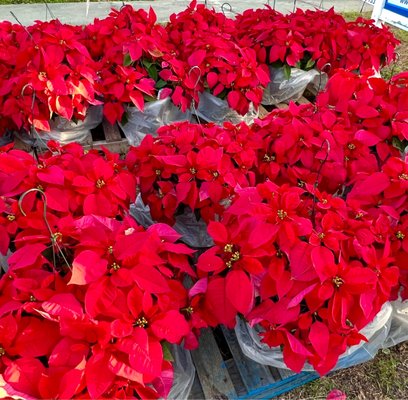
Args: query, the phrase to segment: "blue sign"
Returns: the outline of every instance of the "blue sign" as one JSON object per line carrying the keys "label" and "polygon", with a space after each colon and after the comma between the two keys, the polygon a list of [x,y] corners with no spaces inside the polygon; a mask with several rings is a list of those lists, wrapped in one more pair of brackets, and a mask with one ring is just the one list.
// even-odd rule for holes
{"label": "blue sign", "polygon": [[384,5],[384,9],[388,10],[396,14],[406,17],[408,17],[408,0],[386,0]]}
{"label": "blue sign", "polygon": [[372,18],[378,25],[380,21],[386,22],[399,28],[408,31],[408,0],[376,0],[372,14]]}

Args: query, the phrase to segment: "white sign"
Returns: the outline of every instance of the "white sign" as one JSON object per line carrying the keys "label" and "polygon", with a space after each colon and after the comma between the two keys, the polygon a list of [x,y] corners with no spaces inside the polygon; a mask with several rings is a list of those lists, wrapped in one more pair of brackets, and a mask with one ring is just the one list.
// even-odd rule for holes
{"label": "white sign", "polygon": [[376,0],[362,0],[363,2],[371,5],[375,5]]}
{"label": "white sign", "polygon": [[408,31],[408,0],[377,0],[375,3],[372,15],[372,17],[376,22],[381,21],[386,22],[397,27]]}

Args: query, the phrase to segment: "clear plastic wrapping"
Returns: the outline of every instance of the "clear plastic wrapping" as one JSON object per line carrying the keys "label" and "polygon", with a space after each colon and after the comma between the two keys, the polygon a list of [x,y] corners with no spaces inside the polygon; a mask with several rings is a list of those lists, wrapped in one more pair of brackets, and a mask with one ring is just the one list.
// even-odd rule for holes
{"label": "clear plastic wrapping", "polygon": [[197,220],[195,215],[190,208],[186,207],[183,214],[177,216],[175,225],[173,227],[178,233],[182,235],[182,241],[186,244],[191,247],[198,248],[207,248],[212,247],[214,243],[211,237],[207,231],[207,224],[201,219]]}
{"label": "clear plastic wrapping", "polygon": [[[187,206],[184,210],[183,214],[177,215],[175,219],[176,221],[173,227],[182,237],[180,240],[191,247],[198,248],[207,248],[213,246],[213,241],[207,231],[207,224],[201,219],[197,220],[195,214]],[[154,222],[151,216],[149,206],[145,205],[140,194],[136,198],[136,202],[132,204],[130,208],[130,215],[141,225],[146,228],[154,224]]]}
{"label": "clear plastic wrapping", "polygon": [[103,120],[103,106],[93,106],[88,109],[86,117],[83,121],[74,122],[61,117],[57,117],[50,121],[50,131],[37,131],[38,135],[32,135],[24,134],[20,136],[22,141],[33,146],[41,148],[46,148],[46,143],[50,140],[55,140],[61,144],[65,144],[73,142],[84,143],[90,135],[92,129],[96,128]]}
{"label": "clear plastic wrapping", "polygon": [[119,123],[120,126],[129,142],[133,146],[137,146],[147,134],[155,135],[158,129],[162,126],[181,121],[191,121],[192,116],[190,111],[183,112],[173,104],[170,97],[163,99],[145,103],[144,109],[143,113],[135,107],[127,107],[126,111],[127,115],[127,122],[123,124]]}
{"label": "clear plastic wrapping", "polygon": [[168,399],[175,400],[182,400],[187,399],[189,395],[193,385],[195,377],[195,368],[193,364],[190,352],[182,347],[176,345],[172,345],[170,350],[174,360],[174,378],[173,385],[168,396]]}
{"label": "clear plastic wrapping", "polygon": [[150,209],[148,205],[145,205],[140,194],[138,194],[138,195],[135,202],[134,203],[130,205],[130,214],[137,222],[137,223],[145,228],[147,228],[153,224],[154,224],[154,222],[152,218],[150,213]]}
{"label": "clear plastic wrapping", "polygon": [[214,96],[208,92],[202,92],[199,97],[199,103],[195,111],[198,118],[203,120],[206,122],[213,122],[221,126],[225,122],[230,122],[236,124],[243,122],[251,125],[258,116],[258,112],[256,111],[251,103],[247,114],[241,115],[234,110],[230,108],[227,101]]}
{"label": "clear plastic wrapping", "polygon": [[323,89],[327,81],[327,75],[314,69],[308,71],[304,71],[296,68],[291,68],[291,74],[289,80],[285,76],[284,68],[278,68],[270,67],[270,71],[271,81],[264,92],[262,104],[267,105],[275,105],[283,102],[296,101],[300,99],[309,85],[313,87],[316,92]]}
{"label": "clear plastic wrapping", "polygon": [[[373,359],[377,353],[382,347],[389,333],[391,324],[392,307],[390,303],[385,303],[382,308],[373,321],[360,331],[369,341],[350,347],[339,359],[333,370],[341,369],[362,363]],[[255,327],[251,327],[245,321],[238,319],[235,330],[239,344],[244,354],[251,359],[261,364],[273,366],[282,369],[288,369],[284,361],[282,352],[279,347],[271,348],[266,344],[261,342],[261,338],[258,334],[259,330]],[[305,364],[303,371],[314,371],[313,367],[309,364]]]}
{"label": "clear plastic wrapping", "polygon": [[408,340],[408,300],[402,301],[403,300],[392,301],[391,304],[393,309],[392,312],[391,325],[390,330],[388,335],[383,346],[385,348],[391,347]]}
{"label": "clear plastic wrapping", "polygon": [[12,142],[13,141],[13,137],[11,133],[12,132],[7,132],[2,136],[0,138],[0,147],[4,146]]}
{"label": "clear plastic wrapping", "polygon": [[0,253],[0,276],[1,276],[3,272],[7,272],[9,267],[8,263],[8,259],[12,254],[12,253],[9,249],[6,255],[4,255]]}

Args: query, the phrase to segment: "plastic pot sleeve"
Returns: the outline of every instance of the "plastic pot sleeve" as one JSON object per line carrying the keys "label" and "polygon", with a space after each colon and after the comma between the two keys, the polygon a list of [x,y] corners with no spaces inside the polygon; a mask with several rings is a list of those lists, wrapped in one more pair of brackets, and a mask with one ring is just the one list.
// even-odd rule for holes
{"label": "plastic pot sleeve", "polygon": [[7,132],[0,137],[0,147],[4,146],[12,142],[13,141],[13,137],[11,133],[12,132]]}
{"label": "plastic pot sleeve", "polygon": [[408,300],[404,301],[399,300],[391,302],[393,310],[392,309],[391,325],[390,330],[388,335],[383,346],[385,348],[391,347],[408,340]]}
{"label": "plastic pot sleeve", "polygon": [[191,390],[194,382],[195,376],[195,368],[193,364],[190,352],[182,347],[176,345],[172,345],[170,350],[174,360],[173,367],[174,365],[174,380],[172,388],[168,396],[168,399],[175,400],[188,399]]}
{"label": "plastic pot sleeve", "polygon": [[140,194],[138,194],[135,203],[131,204],[130,209],[130,215],[136,220],[138,224],[146,228],[147,228],[155,223],[154,222],[151,216],[149,206],[144,204],[142,198]]}
{"label": "plastic pot sleeve", "polygon": [[199,103],[195,111],[198,118],[206,122],[212,122],[221,125],[225,122],[230,122],[236,124],[243,122],[247,123],[250,126],[258,116],[258,112],[256,112],[251,102],[248,113],[243,116],[238,113],[234,110],[230,108],[227,101],[214,96],[208,92],[204,92],[199,94]]}
{"label": "plastic pot sleeve", "polygon": [[0,253],[0,275],[4,272],[6,274],[9,268],[8,259],[13,253],[9,250],[8,249],[7,255],[4,255]]}
{"label": "plastic pot sleeve", "polygon": [[29,135],[25,134],[21,136],[21,140],[26,143],[41,148],[46,148],[46,143],[50,140],[55,140],[61,144],[65,144],[73,142],[84,143],[90,135],[90,131],[98,126],[102,122],[103,116],[103,106],[93,106],[88,109],[86,117],[83,121],[74,122],[61,117],[57,117],[50,121],[50,131],[37,131],[38,135]]}
{"label": "plastic pot sleeve", "polygon": [[276,68],[270,67],[270,72],[271,80],[264,92],[262,104],[267,105],[275,105],[283,102],[296,101],[300,99],[309,85],[314,86],[316,91],[319,91],[319,84],[321,85],[320,90],[323,89],[327,81],[327,75],[314,69],[307,71],[294,68],[291,69],[291,75],[289,79],[286,79],[283,68]]}
{"label": "plastic pot sleeve", "polygon": [[143,112],[134,107],[127,107],[126,111],[127,115],[127,123],[119,123],[119,124],[131,146],[138,146],[146,135],[156,135],[158,129],[162,126],[181,121],[191,121],[191,111],[183,112],[173,104],[170,97],[164,99],[146,103],[145,104]]}
{"label": "plastic pot sleeve", "polygon": [[[176,221],[173,228],[182,236],[180,240],[191,247],[198,248],[208,248],[214,245],[212,238],[209,235],[207,231],[207,226],[204,220],[200,219],[197,221],[196,217],[190,208],[186,207],[182,215],[177,215],[175,219]],[[136,199],[135,203],[130,206],[130,215],[141,225],[146,228],[147,228],[156,222],[151,217],[149,206],[144,204],[141,195],[139,194]]]}
{"label": "plastic pot sleeve", "polygon": [[201,219],[197,220],[195,215],[188,206],[186,207],[183,214],[176,216],[176,222],[173,227],[178,233],[182,235],[181,241],[191,247],[198,248],[207,248],[211,247],[215,244],[212,239],[209,235],[207,231],[207,224]]}
{"label": "plastic pot sleeve", "polygon": [[[362,342],[358,345],[352,346],[341,356],[333,370],[345,368],[365,362],[374,358],[377,353],[382,347],[390,331],[392,308],[391,303],[385,303],[380,311],[371,323],[370,323],[360,331],[368,340],[368,342]],[[280,347],[271,348],[266,344],[261,342],[261,337],[257,334],[261,331],[256,327],[250,327],[243,319],[238,319],[235,330],[239,344],[244,354],[251,359],[261,364],[268,365],[282,369],[288,369],[284,361],[282,352]],[[314,371],[313,367],[306,363],[302,371]]]}

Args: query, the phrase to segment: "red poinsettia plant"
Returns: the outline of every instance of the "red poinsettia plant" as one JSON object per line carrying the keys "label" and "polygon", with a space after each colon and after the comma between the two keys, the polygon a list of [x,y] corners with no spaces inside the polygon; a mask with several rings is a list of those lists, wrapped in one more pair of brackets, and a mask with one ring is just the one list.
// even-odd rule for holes
{"label": "red poinsettia plant", "polygon": [[88,50],[81,44],[79,39],[80,27],[63,24],[57,20],[49,22],[42,22],[38,21],[33,25],[25,29],[18,25],[2,22],[0,30],[2,52],[5,63],[2,67],[4,71],[4,84],[2,85],[0,114],[7,122],[2,125],[3,130],[24,130],[29,132],[31,126],[38,130],[50,131],[50,120],[56,116],[62,117],[68,120],[84,120],[89,106],[101,104],[97,97],[98,93],[95,88],[96,72]]}
{"label": "red poinsettia plant", "polygon": [[192,296],[182,283],[185,275],[196,277],[189,260],[193,250],[177,242],[181,235],[167,225],[157,224],[145,230],[127,215],[130,203],[135,199],[136,186],[134,177],[127,171],[118,156],[105,151],[103,156],[95,151],[85,153],[81,146],[74,144],[63,147],[49,142],[53,152],[36,160],[29,154],[6,147],[0,156],[3,167],[0,183],[2,223],[0,251],[5,255],[11,250],[6,269],[1,278],[0,324],[3,328],[0,340],[1,365],[0,372],[5,380],[13,389],[33,397],[96,398],[153,398],[166,397],[173,383],[173,368],[167,343],[179,344],[183,339],[187,347],[196,347],[199,328],[206,325],[197,314],[193,319]]}
{"label": "red poinsettia plant", "polygon": [[96,62],[98,77],[97,86],[103,97],[104,105],[104,114],[108,121],[112,124],[123,119],[127,104],[133,106],[143,112],[145,102],[157,99],[158,91],[167,84],[167,76],[165,81],[159,78],[162,68],[164,53],[170,53],[168,41],[164,27],[157,23],[155,13],[151,8],[148,12],[142,9],[135,11],[131,5],[123,7],[119,10],[113,10],[107,18],[101,20],[97,19],[93,23],[86,26],[83,39],[85,44],[90,50],[91,55]]}
{"label": "red poinsettia plant", "polygon": [[[404,72],[387,81],[371,75],[370,64],[376,68],[391,60],[395,43],[387,31],[362,20],[350,25],[332,11],[296,12],[289,19],[269,9],[246,12],[234,21],[193,2],[184,12],[172,16],[168,26],[158,25],[153,11],[135,11],[129,5],[82,29],[54,21],[25,28],[8,23],[0,23],[0,53],[3,89],[0,93],[0,129],[48,129],[47,122],[57,114],[69,119],[82,119],[88,106],[103,100],[106,118],[112,123],[122,119],[129,104],[141,110],[159,91],[185,110],[205,90],[226,99],[231,107],[244,114],[250,101],[256,105],[266,81],[265,66],[277,61],[306,68],[330,62],[335,69],[325,91],[318,96],[315,103],[275,110],[252,125],[178,123],[160,128],[157,137],[148,136],[123,157],[103,149],[86,151],[79,145],[48,142],[49,153],[36,157],[9,146],[0,149],[0,248],[2,269],[0,280],[0,375],[14,390],[34,398],[166,398],[172,385],[174,372],[167,343],[196,348],[201,328],[223,324],[232,328],[238,315],[261,330],[262,340],[271,347],[281,347],[287,367],[299,372],[307,362],[323,375],[332,369],[347,348],[366,339],[360,332],[389,300],[408,297],[408,220],[407,216],[408,166],[405,150],[408,143],[408,76]],[[200,253],[183,243],[183,237],[171,226],[187,208],[206,227],[213,245]],[[128,215],[138,192],[156,222],[143,228]]]}
{"label": "red poinsettia plant", "polygon": [[237,189],[230,206],[223,214],[220,222],[210,222],[207,228],[216,245],[198,257],[198,276],[207,282],[206,302],[220,323],[234,327],[236,315],[241,314],[252,324],[259,324],[263,331],[263,341],[273,347],[282,345],[285,363],[293,370],[300,371],[307,360],[321,375],[332,369],[347,347],[365,340],[358,332],[372,320],[384,303],[399,293],[406,297],[405,215],[407,211],[407,165],[398,148],[404,143],[404,123],[393,124],[398,109],[399,96],[389,97],[390,92],[404,96],[407,92],[403,74],[389,83],[378,78],[356,77],[353,73],[340,72],[329,81],[327,91],[319,96],[316,106],[291,106],[286,110],[278,110],[253,125],[251,131],[263,146],[259,150],[255,170],[257,186]]}
{"label": "red poinsettia plant", "polygon": [[352,22],[346,22],[342,16],[336,13],[331,9],[327,11],[317,10],[304,10],[298,9],[292,13],[284,15],[267,6],[262,9],[244,11],[236,17],[236,29],[234,33],[238,43],[255,49],[259,61],[271,65],[296,67],[307,70],[315,66],[320,70],[330,65],[329,72],[333,72],[338,68],[362,72],[376,70],[392,62],[396,58],[395,49],[399,42],[394,36],[388,27],[377,27],[372,20],[367,20],[361,17]]}
{"label": "red poinsettia plant", "polygon": [[0,101],[0,132],[36,129],[50,131],[50,120],[58,116],[74,121],[84,120],[91,105],[104,104],[104,116],[112,123],[126,119],[125,111],[128,106],[134,106],[143,112],[145,102],[170,96],[174,104],[185,111],[199,102],[199,94],[205,91],[226,100],[229,106],[242,115],[248,111],[251,102],[256,108],[261,102],[264,88],[270,80],[268,65],[281,64],[309,69],[316,65],[321,69],[329,63],[331,73],[340,67],[355,71],[377,70],[394,59],[394,49],[398,42],[387,28],[376,28],[372,22],[361,19],[348,23],[333,11],[301,11],[285,16],[269,8],[247,11],[235,19],[230,19],[193,1],[183,12],[172,15],[166,27],[158,24],[154,10],[134,10],[130,5],[114,11],[106,18],[82,27],[63,24],[57,20],[36,23],[26,28],[5,21],[0,24],[0,43],[2,66]]}
{"label": "red poinsettia plant", "polygon": [[254,173],[249,171],[253,168],[256,159],[253,147],[259,145],[252,142],[250,128],[243,123],[239,125],[225,124],[223,128],[213,124],[201,125],[183,122],[164,127],[159,129],[157,138],[147,135],[138,147],[131,148],[127,156],[128,169],[138,177],[143,201],[149,206],[151,214],[154,220],[170,223],[174,223],[175,216],[181,212],[184,207],[188,207],[206,221],[214,219],[221,215],[229,204],[236,186],[245,187],[254,183]]}
{"label": "red poinsettia plant", "polygon": [[207,90],[213,95],[227,100],[229,106],[241,114],[247,113],[251,102],[258,107],[262,99],[263,89],[269,82],[270,78],[266,65],[258,63],[255,51],[248,47],[237,44],[233,37],[236,28],[233,20],[229,19],[223,14],[209,9],[203,4],[198,4],[196,0],[190,3],[187,9],[170,17],[170,22],[166,27],[171,42],[177,50],[178,59],[186,62],[190,70],[187,77],[183,81],[183,86],[192,91],[194,100],[198,103],[198,93]]}

